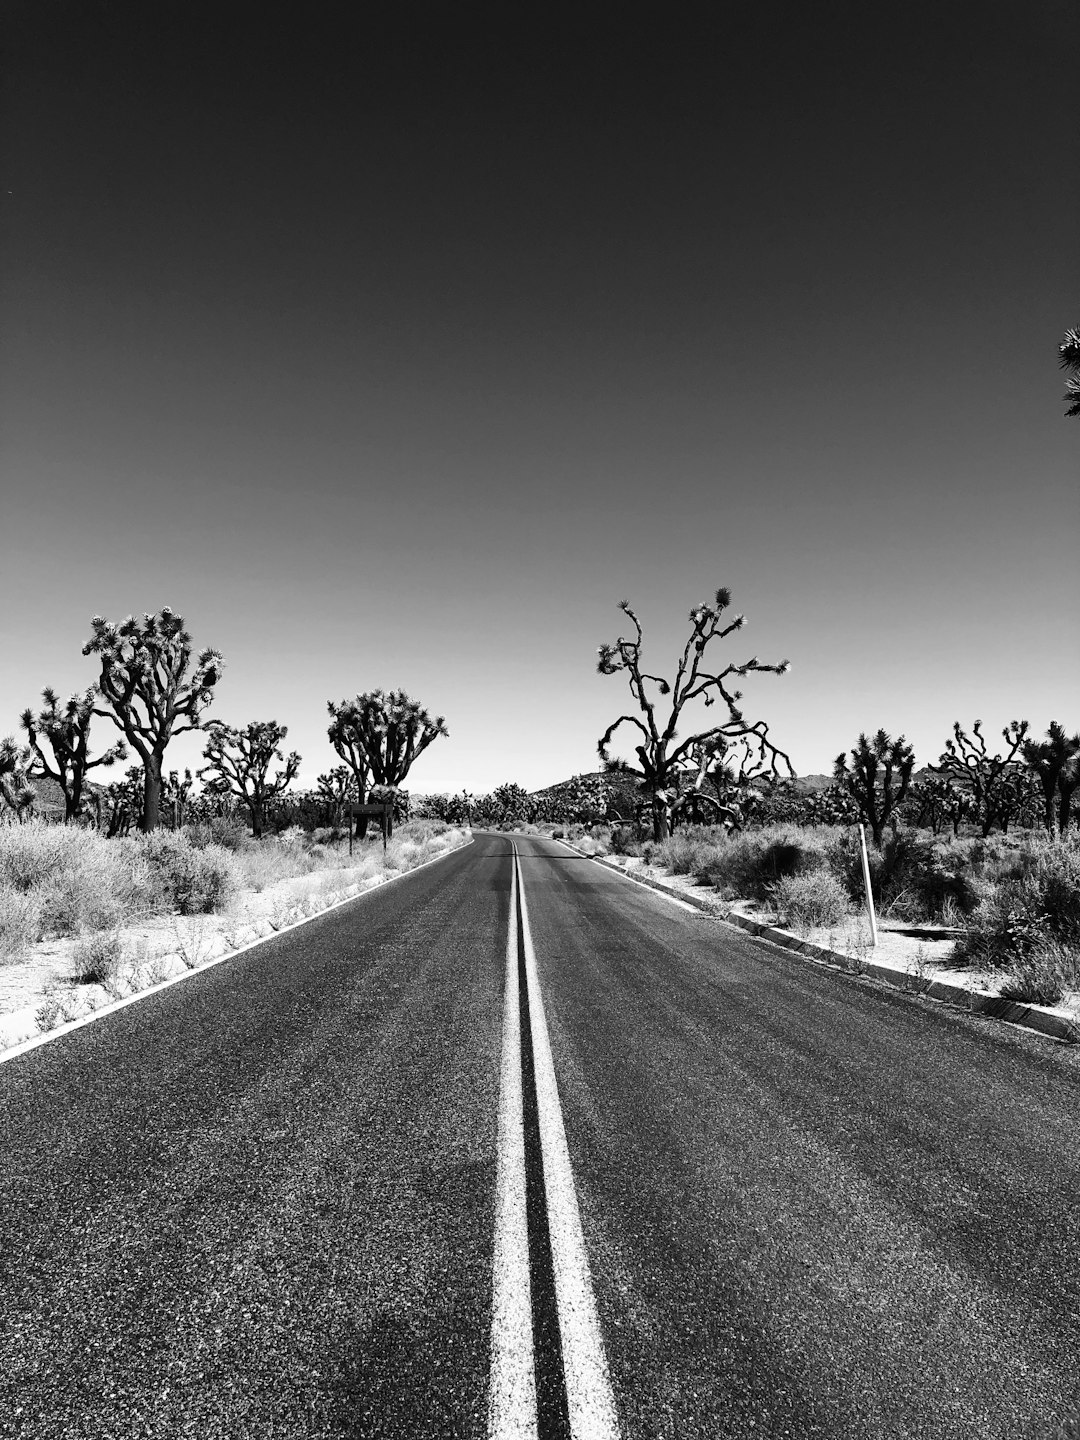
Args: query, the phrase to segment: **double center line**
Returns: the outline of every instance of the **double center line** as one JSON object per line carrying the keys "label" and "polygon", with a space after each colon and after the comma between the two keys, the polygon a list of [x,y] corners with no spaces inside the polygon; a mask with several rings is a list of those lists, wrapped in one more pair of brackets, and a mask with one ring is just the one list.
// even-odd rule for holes
{"label": "double center line", "polygon": [[488,1413],[488,1440],[618,1440],[619,1430],[599,1325],[556,1084],[517,847],[513,851],[500,1091],[490,1389]]}

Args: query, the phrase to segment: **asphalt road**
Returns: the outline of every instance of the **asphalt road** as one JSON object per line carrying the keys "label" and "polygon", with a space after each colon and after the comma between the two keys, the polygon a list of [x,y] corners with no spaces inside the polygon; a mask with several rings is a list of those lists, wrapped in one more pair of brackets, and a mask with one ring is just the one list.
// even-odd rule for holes
{"label": "asphalt road", "polygon": [[[514,836],[596,1309],[620,1434],[627,1437],[1037,1437],[1080,1406],[1080,1070],[1075,1052],[815,967],[635,886],[550,842]],[[511,913],[511,837],[481,835],[470,848],[199,976],[0,1066],[0,1435],[39,1437],[488,1437],[504,992]],[[528,1245],[542,1438],[569,1433],[546,1217],[527,996],[522,1011]]]}

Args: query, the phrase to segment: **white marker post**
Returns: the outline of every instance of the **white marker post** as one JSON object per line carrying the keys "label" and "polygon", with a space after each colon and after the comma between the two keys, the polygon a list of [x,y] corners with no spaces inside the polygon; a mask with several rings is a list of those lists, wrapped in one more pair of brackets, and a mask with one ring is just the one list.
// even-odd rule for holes
{"label": "white marker post", "polygon": [[876,947],[878,937],[876,917],[872,890],[867,846],[864,825],[860,823],[859,828],[861,859],[867,909],[869,920],[872,947]]}

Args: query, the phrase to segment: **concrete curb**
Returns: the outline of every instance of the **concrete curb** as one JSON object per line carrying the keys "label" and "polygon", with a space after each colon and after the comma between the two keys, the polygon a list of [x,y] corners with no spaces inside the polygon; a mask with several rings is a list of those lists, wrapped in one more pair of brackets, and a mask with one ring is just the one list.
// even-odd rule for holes
{"label": "concrete curb", "polygon": [[649,877],[631,874],[602,856],[589,856],[564,840],[559,843],[628,880],[690,905],[720,922],[731,925],[813,961],[883,982],[908,994],[917,995],[963,1009],[968,1013],[1017,1025],[1066,1043],[1080,1043],[1080,1026],[1046,1008],[993,996],[842,954],[799,938],[791,933],[732,911],[722,917],[715,909],[696,897]]}
{"label": "concrete curb", "polygon": [[189,980],[226,961],[231,960],[296,929],[321,918],[335,910],[383,889],[388,885],[413,875],[433,864],[437,863],[473,843],[474,837],[471,833],[465,842],[429,859],[410,869],[387,877],[352,896],[347,896],[316,912],[204,963],[126,996],[0,1051],[0,1065],[30,1051],[182,982]]}

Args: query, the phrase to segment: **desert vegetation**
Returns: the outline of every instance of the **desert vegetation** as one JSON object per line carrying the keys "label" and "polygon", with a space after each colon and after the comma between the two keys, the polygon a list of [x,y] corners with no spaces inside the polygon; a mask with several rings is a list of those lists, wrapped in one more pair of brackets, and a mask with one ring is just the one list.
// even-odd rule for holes
{"label": "desert vegetation", "polygon": [[[296,789],[301,756],[284,750],[287,728],[272,719],[236,725],[207,717],[225,662],[212,646],[196,650],[182,618],[170,609],[116,623],[95,616],[84,652],[100,667],[95,683],[63,699],[50,687],[20,719],[27,743],[0,743],[0,961],[11,961],[48,939],[76,942],[80,974],[100,974],[123,948],[116,937],[131,917],[229,915],[242,895],[262,894],[290,880],[375,865],[361,818],[359,856],[347,853],[354,806],[389,802],[400,836],[387,852],[388,868],[471,826],[564,833],[593,853],[613,852],[698,880],[724,902],[753,901],[796,929],[831,927],[849,919],[862,894],[857,825],[869,831],[871,883],[879,913],[888,921],[943,927],[955,938],[955,961],[1000,973],[1006,991],[1048,1003],[1080,985],[1080,844],[1075,823],[1080,777],[1080,737],[1054,719],[1041,739],[1026,720],[1012,721],[994,743],[978,721],[955,722],[938,755],[919,768],[911,744],[881,727],[840,751],[830,775],[799,779],[764,721],[746,716],[740,683],[756,673],[784,674],[789,664],[710,657],[745,626],[723,588],[689,612],[689,634],[668,678],[645,668],[643,624],[626,600],[619,605],[632,630],[599,650],[599,672],[625,676],[632,701],[597,741],[602,768],[532,793],[512,779],[488,793],[412,794],[404,787],[417,758],[447,732],[446,723],[402,691],[371,690],[328,704],[327,737],[338,760],[310,789]],[[169,742],[185,730],[202,731],[204,765],[195,773],[165,769]],[[92,775],[135,756],[139,762],[107,786]],[[696,729],[687,721],[719,705],[717,722]],[[632,759],[612,753],[621,734],[631,737]],[[112,728],[104,743],[90,732],[100,723]]]}

